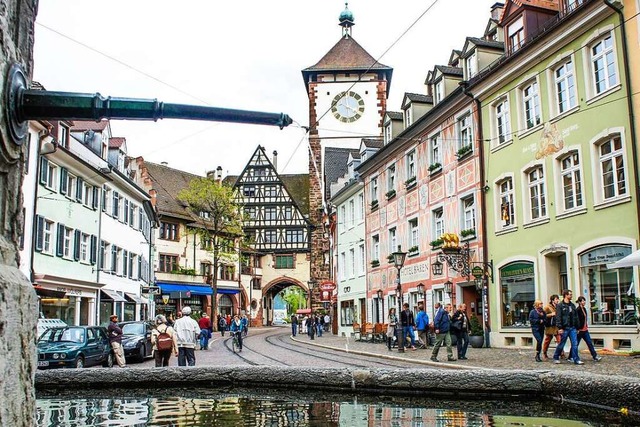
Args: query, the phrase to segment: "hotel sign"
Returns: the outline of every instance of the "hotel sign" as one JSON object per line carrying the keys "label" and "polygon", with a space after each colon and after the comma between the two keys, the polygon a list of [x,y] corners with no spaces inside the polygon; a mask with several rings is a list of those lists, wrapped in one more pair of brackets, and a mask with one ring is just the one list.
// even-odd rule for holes
{"label": "hotel sign", "polygon": [[402,283],[405,283],[417,281],[426,280],[429,278],[429,274],[430,268],[428,259],[424,261],[420,262],[406,266],[401,269],[401,277]]}

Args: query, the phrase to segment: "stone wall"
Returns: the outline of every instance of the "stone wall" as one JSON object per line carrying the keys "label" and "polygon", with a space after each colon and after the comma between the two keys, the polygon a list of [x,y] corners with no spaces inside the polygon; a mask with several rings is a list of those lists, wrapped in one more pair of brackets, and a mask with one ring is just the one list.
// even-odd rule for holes
{"label": "stone wall", "polygon": [[8,72],[14,63],[20,64],[29,76],[32,68],[32,52],[37,0],[1,0],[0,5],[0,47],[3,59],[0,65],[0,96],[3,101],[0,113],[0,385],[0,426],[34,426],[35,404],[33,382],[36,361],[35,328],[37,317],[34,292],[30,283],[18,269],[18,240],[23,228],[21,184],[25,145],[17,145],[10,136],[5,108],[5,88]]}

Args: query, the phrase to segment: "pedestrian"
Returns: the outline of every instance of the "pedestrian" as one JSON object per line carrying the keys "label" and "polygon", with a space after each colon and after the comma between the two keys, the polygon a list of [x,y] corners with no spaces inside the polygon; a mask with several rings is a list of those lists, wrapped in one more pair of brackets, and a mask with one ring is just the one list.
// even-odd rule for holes
{"label": "pedestrian", "polygon": [[170,314],[167,317],[167,325],[173,327],[175,321],[174,317],[172,313],[168,313]]}
{"label": "pedestrian", "polygon": [[559,357],[568,338],[571,343],[570,356],[569,361],[579,365],[585,364],[579,359],[577,337],[577,331],[578,319],[576,307],[571,301],[572,297],[572,290],[563,290],[563,300],[557,305],[556,323],[558,327],[558,333],[561,334],[561,339],[556,349],[553,357],[556,364],[561,363]]}
{"label": "pedestrian", "polygon": [[418,313],[415,318],[416,328],[418,332],[418,336],[421,344],[419,348],[424,349],[428,348],[428,336],[429,322],[429,318],[424,309],[424,305],[419,303],[418,308]]}
{"label": "pedestrian", "polygon": [[221,335],[223,338],[226,330],[227,324],[225,317],[219,315],[219,320],[218,324],[220,332],[221,332]]}
{"label": "pedestrian", "polygon": [[403,339],[405,348],[409,347],[409,343],[412,350],[414,351],[416,350],[415,343],[414,331],[415,327],[415,322],[413,314],[409,307],[409,303],[403,303],[403,310],[400,315],[400,322],[402,326]]}
{"label": "pedestrian", "polygon": [[[155,362],[155,367],[165,367],[169,366],[169,360],[172,353],[177,357],[178,355],[178,350],[175,330],[170,326],[168,325],[167,320],[164,315],[157,315],[155,319],[156,327],[152,332],[151,339]],[[170,343],[167,343],[167,336],[170,340]]]}
{"label": "pedestrian", "polygon": [[447,360],[451,362],[456,361],[453,355],[450,332],[450,325],[451,321],[450,318],[451,304],[447,304],[446,309],[441,306],[443,305],[439,302],[435,304],[436,314],[434,320],[434,327],[436,336],[436,340],[430,360],[438,363],[437,355],[438,357],[439,350],[443,343],[446,345],[447,353]]}
{"label": "pedestrian", "polygon": [[292,313],[291,318],[291,323],[292,333],[292,337],[294,337],[297,335],[298,325],[298,319],[296,315]]}
{"label": "pedestrian", "polygon": [[234,317],[231,322],[230,327],[230,333],[232,337],[235,333],[235,337],[236,335],[238,341],[239,351],[242,351],[243,346],[242,327],[242,322],[238,315],[234,315]]}
{"label": "pedestrian", "polygon": [[323,326],[324,318],[323,316],[318,314],[315,319],[316,329],[318,338],[322,336],[324,325]]}
{"label": "pedestrian", "polygon": [[314,340],[315,332],[315,318],[313,315],[309,315],[309,316],[306,323],[308,336],[309,336],[311,340]]}
{"label": "pedestrian", "polygon": [[201,318],[198,320],[198,324],[201,331],[200,334],[200,350],[208,350],[209,341],[211,337],[211,322],[209,317],[207,313],[203,313]]}
{"label": "pedestrian", "polygon": [[198,324],[195,320],[191,318],[191,309],[188,305],[182,308],[182,317],[176,320],[174,327],[177,336],[178,358],[178,366],[195,366],[195,350],[197,341],[200,334],[200,329]]}
{"label": "pedestrian", "polygon": [[227,314],[225,318],[226,322],[226,330],[229,331],[231,323],[232,318],[230,314]]}
{"label": "pedestrian", "polygon": [[542,301],[538,300],[534,300],[533,309],[529,313],[529,322],[531,327],[532,333],[536,341],[536,353],[535,358],[536,362],[542,362],[541,355],[542,348],[542,344],[544,339],[546,313],[544,311],[542,305]]}
{"label": "pedestrian", "polygon": [[468,348],[469,342],[470,322],[466,310],[466,304],[463,303],[458,306],[458,308],[452,317],[451,327],[456,326],[454,330],[457,340],[456,344],[457,352],[457,358],[460,360],[467,360],[466,353]]}
{"label": "pedestrian", "polygon": [[120,368],[126,367],[126,363],[124,355],[124,351],[122,345],[122,341],[123,331],[117,323],[118,319],[117,315],[114,314],[110,316],[110,323],[107,329],[110,344],[116,358],[117,363]]}
{"label": "pedestrian", "polygon": [[391,351],[393,346],[393,341],[396,335],[397,317],[395,308],[390,308],[388,314],[388,320],[387,335],[386,333],[387,338],[387,342],[388,350]]}
{"label": "pedestrian", "polygon": [[301,325],[301,333],[306,334],[307,332],[307,324],[308,318],[306,315],[302,318]]}
{"label": "pedestrian", "polygon": [[244,337],[248,335],[248,320],[247,316],[243,314],[240,319],[241,325],[241,331]]}
{"label": "pedestrian", "polygon": [[[556,324],[556,308],[559,302],[559,296],[555,294],[550,297],[549,304],[544,307],[545,315],[546,313],[545,330],[545,336],[542,349],[543,357],[544,360],[548,360],[548,349],[552,339],[555,339],[556,344],[559,344],[561,338],[559,333],[558,335],[558,328]],[[563,350],[560,356],[564,360],[565,354]]]}
{"label": "pedestrian", "polygon": [[325,314],[324,319],[324,324],[325,332],[327,332],[329,331],[329,327],[331,322],[331,319],[329,315],[327,314]]}
{"label": "pedestrian", "polygon": [[579,347],[580,342],[583,338],[594,361],[599,362],[602,358],[597,353],[592,342],[588,328],[588,317],[587,312],[585,307],[586,303],[586,299],[583,295],[577,298],[578,305],[577,310],[578,319],[577,330],[577,346]]}

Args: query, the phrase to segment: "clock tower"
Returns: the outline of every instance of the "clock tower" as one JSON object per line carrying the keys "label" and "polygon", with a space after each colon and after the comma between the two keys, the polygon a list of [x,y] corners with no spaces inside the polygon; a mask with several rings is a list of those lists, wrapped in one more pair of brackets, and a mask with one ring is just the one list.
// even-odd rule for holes
{"label": "clock tower", "polygon": [[342,29],[342,38],[315,64],[301,71],[309,100],[309,172],[310,186],[309,203],[311,223],[316,227],[311,236],[311,280],[317,283],[330,279],[328,230],[323,226],[328,225],[327,210],[329,195],[329,183],[324,180],[325,173],[324,152],[327,147],[358,148],[362,138],[378,137],[382,135],[382,126],[392,75],[392,68],[381,64],[359,45],[352,36],[352,29],[355,24],[353,14],[348,8],[348,1],[339,17],[339,24]]}

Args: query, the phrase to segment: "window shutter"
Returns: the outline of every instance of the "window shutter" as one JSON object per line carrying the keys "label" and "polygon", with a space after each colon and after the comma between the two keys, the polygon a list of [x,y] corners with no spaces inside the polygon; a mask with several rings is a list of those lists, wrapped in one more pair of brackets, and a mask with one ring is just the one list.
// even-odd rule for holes
{"label": "window shutter", "polygon": [[113,194],[113,203],[112,216],[117,219],[118,217],[118,212],[119,208],[118,203],[119,205],[119,196],[118,192],[114,191]]}
{"label": "window shutter", "polygon": [[60,175],[60,193],[64,195],[66,195],[68,190],[67,185],[68,187],[68,172],[66,168],[61,168]]}
{"label": "window shutter", "polygon": [[97,236],[93,235],[91,235],[91,239],[90,258],[90,262],[93,266],[96,262],[97,258]]}
{"label": "window shutter", "polygon": [[142,257],[140,254],[138,257],[138,273],[137,277],[138,279],[142,279]]}
{"label": "window shutter", "polygon": [[111,250],[111,271],[114,275],[117,271],[117,247],[114,245],[112,245]]}
{"label": "window shutter", "polygon": [[107,212],[107,195],[106,186],[103,186],[102,191],[102,206],[101,208],[103,212]]}
{"label": "window shutter", "polygon": [[94,186],[93,189],[92,206],[94,210],[97,210],[98,209],[99,199],[99,188]]}
{"label": "window shutter", "polygon": [[126,224],[128,224],[129,220],[129,200],[125,198],[124,200],[123,215],[123,222]]}
{"label": "window shutter", "polygon": [[128,277],[131,279],[133,279],[134,267],[134,257],[132,253],[130,253],[129,256],[129,272]]}
{"label": "window shutter", "polygon": [[74,232],[74,252],[73,257],[76,262],[80,259],[80,252],[81,234],[80,230],[76,229]]}
{"label": "window shutter", "polygon": [[43,249],[44,233],[44,217],[37,215],[35,224],[36,228],[35,233],[36,233],[36,237],[35,250],[38,251],[42,251]]}
{"label": "window shutter", "polygon": [[106,252],[105,253],[106,246],[105,248],[105,243],[102,239],[100,242],[100,250],[98,256],[98,266],[96,266],[100,269],[104,269]]}
{"label": "window shutter", "polygon": [[76,194],[75,196],[77,201],[82,202],[83,198],[83,193],[84,189],[83,182],[84,182],[82,178],[78,177],[76,181]]}
{"label": "window shutter", "polygon": [[57,227],[57,237],[56,254],[58,257],[62,257],[64,252],[64,235],[65,227],[63,224],[59,223]]}
{"label": "window shutter", "polygon": [[46,186],[47,184],[49,162],[46,157],[41,157],[40,160],[40,175],[39,179],[41,184]]}
{"label": "window shutter", "polygon": [[123,253],[123,258],[122,275],[123,277],[127,277],[128,275],[128,251],[124,250]]}

